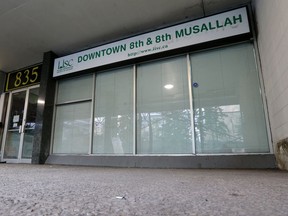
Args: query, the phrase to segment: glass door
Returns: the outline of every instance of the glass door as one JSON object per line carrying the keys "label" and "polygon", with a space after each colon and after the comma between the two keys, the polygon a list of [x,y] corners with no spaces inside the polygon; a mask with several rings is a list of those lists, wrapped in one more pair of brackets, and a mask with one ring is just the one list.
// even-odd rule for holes
{"label": "glass door", "polygon": [[34,135],[36,115],[37,108],[37,104],[39,89],[38,87],[34,87],[19,91],[15,91],[10,93],[8,110],[9,110],[9,114],[6,118],[5,132],[3,141],[4,143],[3,147],[4,151],[2,149],[3,155],[3,160],[9,162],[13,162],[30,163],[31,161]]}

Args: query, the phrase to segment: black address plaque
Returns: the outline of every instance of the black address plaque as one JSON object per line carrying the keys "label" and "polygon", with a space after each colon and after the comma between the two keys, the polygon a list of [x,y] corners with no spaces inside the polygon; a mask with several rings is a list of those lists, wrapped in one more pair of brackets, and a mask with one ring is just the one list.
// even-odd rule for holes
{"label": "black address plaque", "polygon": [[14,90],[25,87],[38,84],[39,82],[40,84],[40,78],[42,66],[42,64],[37,64],[39,65],[34,65],[30,67],[25,68],[11,73],[8,73],[6,79],[5,91],[7,92],[8,91]]}

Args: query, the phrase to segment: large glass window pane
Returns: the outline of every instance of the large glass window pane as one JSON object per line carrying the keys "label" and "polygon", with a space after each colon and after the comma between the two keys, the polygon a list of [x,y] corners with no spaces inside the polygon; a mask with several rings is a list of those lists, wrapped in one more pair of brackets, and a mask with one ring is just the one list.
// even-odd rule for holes
{"label": "large glass window pane", "polygon": [[193,82],[199,84],[193,86],[194,111],[195,129],[196,149],[197,153],[223,153],[268,152],[269,148],[263,108],[257,71],[253,51],[253,46],[250,44],[239,45],[198,53],[191,55],[191,62]]}
{"label": "large glass window pane", "polygon": [[53,153],[89,154],[89,149],[91,121],[91,102],[85,102],[83,103],[78,103],[65,105],[57,106],[55,122],[54,139]]}
{"label": "large glass window pane", "polygon": [[129,154],[133,153],[133,68],[131,67],[100,74],[97,75],[96,79],[95,102],[94,132],[93,145],[93,153],[104,154]]}
{"label": "large glass window pane", "polygon": [[87,99],[91,99],[92,97],[93,76],[91,75],[87,75],[89,76],[84,76],[71,79],[60,80],[59,82],[58,89],[58,94],[57,101],[58,105],[60,103],[72,101]]}
{"label": "large glass window pane", "polygon": [[139,65],[137,69],[137,153],[144,154],[177,154],[192,153],[192,146],[191,123],[188,88],[187,67],[185,56],[171,59],[165,60]]}

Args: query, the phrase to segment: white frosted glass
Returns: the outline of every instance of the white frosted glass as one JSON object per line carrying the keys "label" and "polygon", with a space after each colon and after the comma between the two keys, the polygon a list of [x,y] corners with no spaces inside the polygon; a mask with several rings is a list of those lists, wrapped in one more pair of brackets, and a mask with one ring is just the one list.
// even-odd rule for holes
{"label": "white frosted glass", "polygon": [[93,148],[93,153],[98,154],[133,154],[133,67],[121,69],[96,75],[95,105],[94,129]]}
{"label": "white frosted glass", "polygon": [[260,93],[260,88],[258,76],[256,68],[252,45],[248,43],[195,54],[191,54],[192,80],[200,85],[197,88],[193,87],[194,112],[196,149],[197,153],[240,153],[269,152],[269,147],[268,143],[265,119],[263,105]]}
{"label": "white frosted glass", "polygon": [[60,103],[85,99],[91,99],[92,97],[93,76],[91,75],[87,75],[89,76],[84,76],[78,77],[71,79],[60,80],[59,82],[58,89],[58,94],[57,101],[58,105]]}
{"label": "white frosted glass", "polygon": [[178,57],[175,58],[139,65],[137,69],[137,153],[144,154],[179,154],[192,153],[191,119],[190,114],[188,86],[186,57]]}
{"label": "white frosted glass", "polygon": [[56,111],[55,125],[54,134],[54,140],[53,153],[81,154],[88,154],[89,152],[90,133],[91,119],[91,102],[84,102],[82,103],[78,103],[65,105],[57,106]]}

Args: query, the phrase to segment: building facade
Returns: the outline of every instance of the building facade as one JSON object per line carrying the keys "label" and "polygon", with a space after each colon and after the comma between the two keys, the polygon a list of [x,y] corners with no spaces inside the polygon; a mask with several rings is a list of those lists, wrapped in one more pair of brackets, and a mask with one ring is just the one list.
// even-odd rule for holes
{"label": "building facade", "polygon": [[[272,139],[274,151],[277,158],[277,163],[280,168],[288,170],[287,141],[287,134],[288,136],[287,123],[288,120],[287,115],[287,79],[288,69],[286,60],[288,55],[287,50],[288,20],[285,11],[288,7],[288,3],[285,1],[275,1],[274,4],[270,1],[261,1],[257,0],[253,2],[255,10],[255,17],[257,24],[257,39],[259,47],[261,66],[264,82],[265,89],[271,129],[272,133]],[[278,14],[275,16],[272,14]]]}
{"label": "building facade", "polygon": [[[143,29],[142,33],[132,35],[91,48],[59,57],[53,51],[44,53],[43,62],[7,74],[2,97],[2,134],[1,161],[16,162],[130,167],[188,168],[276,168],[275,155],[280,168],[285,168],[285,119],[279,115],[285,113],[285,83],[275,90],[273,86],[282,81],[287,71],[285,64],[286,49],[276,50],[285,40],[287,21],[280,25],[279,39],[276,44],[269,27],[275,24],[265,25],[271,20],[266,11],[269,6],[269,1],[256,1],[249,4],[228,10],[220,10],[215,14],[147,31]],[[274,7],[276,11],[288,4],[280,0]],[[270,74],[275,65],[278,75]],[[278,17],[273,19],[282,23],[281,12]],[[276,106],[277,98],[282,98]]]}

